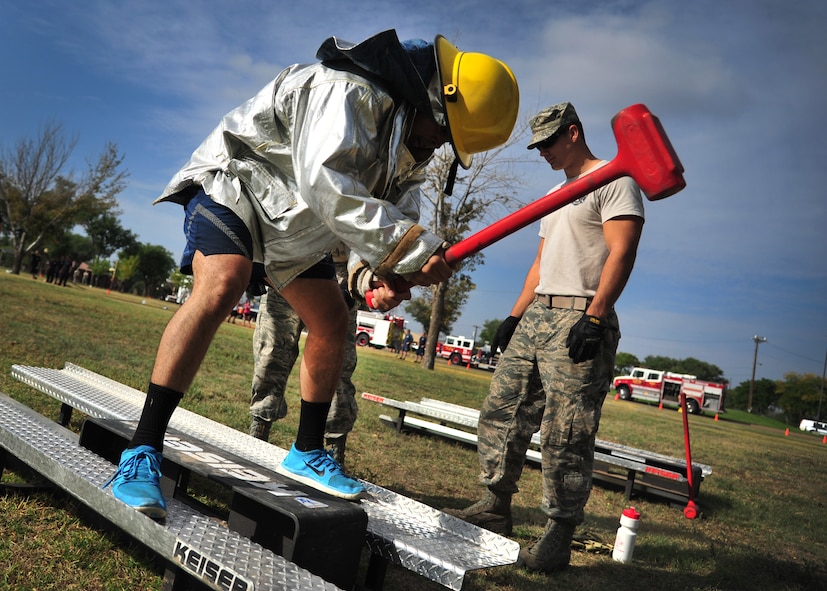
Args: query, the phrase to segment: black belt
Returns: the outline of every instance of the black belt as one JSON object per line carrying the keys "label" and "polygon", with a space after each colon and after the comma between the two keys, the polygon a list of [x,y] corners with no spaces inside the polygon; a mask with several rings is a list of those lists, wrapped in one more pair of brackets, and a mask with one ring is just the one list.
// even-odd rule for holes
{"label": "black belt", "polygon": [[591,302],[591,298],[587,298],[582,296],[566,296],[542,294],[537,294],[534,300],[549,308],[572,309],[570,310],[584,311],[588,308]]}

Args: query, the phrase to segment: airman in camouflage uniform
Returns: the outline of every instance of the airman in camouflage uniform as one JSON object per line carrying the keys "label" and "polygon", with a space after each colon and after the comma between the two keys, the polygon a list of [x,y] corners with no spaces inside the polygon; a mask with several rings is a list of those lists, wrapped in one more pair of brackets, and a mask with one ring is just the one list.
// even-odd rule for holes
{"label": "airman in camouflage uniform", "polygon": [[[491,351],[503,351],[481,410],[478,426],[478,451],[482,481],[488,489],[483,499],[463,510],[447,509],[450,514],[508,536],[512,529],[511,500],[520,478],[532,435],[539,430],[542,461],[543,489],[542,509],[549,517],[545,532],[538,542],[520,551],[518,562],[531,570],[550,572],[568,567],[574,528],[584,520],[584,508],[591,492],[595,441],[605,395],[609,390],[620,333],[614,306],[632,271],[643,223],[643,206],[639,186],[625,176],[542,218],[540,247],[510,316],[498,328]],[[593,156],[586,144],[578,116],[570,102],[546,108],[531,120],[532,138],[529,149],[536,147],[554,170],[564,170],[569,182],[604,163]]]}
{"label": "airman in camouflage uniform", "polygon": [[[263,440],[268,440],[272,422],[285,417],[287,413],[285,395],[287,380],[299,355],[299,341],[304,325],[285,299],[272,289],[268,289],[261,299],[253,341],[254,365],[250,409],[251,418],[250,435]],[[350,326],[347,336],[342,374],[334,396],[325,426],[325,436],[329,449],[339,463],[343,465],[347,434],[352,430],[358,414],[358,407],[355,397],[356,388],[351,378],[357,363],[355,339],[356,323],[356,303],[347,291],[347,252],[341,244],[332,256],[340,286],[344,286],[345,298],[350,307]]]}
{"label": "airman in camouflage uniform", "polygon": [[[582,317],[582,312],[572,309],[549,308],[536,300],[529,306],[508,345],[507,352],[496,368],[490,391],[483,404],[478,430],[479,452],[485,482],[490,489],[510,496],[517,492],[528,443],[539,425],[544,476],[543,509],[551,518],[579,523],[583,521],[585,505],[591,489],[595,440],[604,399],[611,382],[619,336],[618,318],[613,310],[606,316],[606,327],[596,359],[574,364],[565,343],[572,326]],[[555,408],[558,412],[545,412],[546,407]]]}

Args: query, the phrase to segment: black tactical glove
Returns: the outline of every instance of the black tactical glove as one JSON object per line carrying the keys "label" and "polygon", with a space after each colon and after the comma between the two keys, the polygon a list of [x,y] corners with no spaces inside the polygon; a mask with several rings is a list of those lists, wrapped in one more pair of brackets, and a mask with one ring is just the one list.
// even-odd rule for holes
{"label": "black tactical glove", "polygon": [[254,263],[251,273],[250,281],[245,291],[251,296],[256,297],[264,295],[266,293],[267,285],[267,278],[264,265],[260,263]]}
{"label": "black tactical glove", "polygon": [[605,330],[605,321],[598,317],[584,314],[571,329],[566,341],[566,346],[569,347],[569,357],[576,363],[594,359],[599,351]]}
{"label": "black tactical glove", "polygon": [[500,348],[504,352],[509,343],[512,336],[520,320],[520,317],[508,316],[500,325],[497,330],[493,339],[491,346],[492,355],[497,353],[497,349]]}

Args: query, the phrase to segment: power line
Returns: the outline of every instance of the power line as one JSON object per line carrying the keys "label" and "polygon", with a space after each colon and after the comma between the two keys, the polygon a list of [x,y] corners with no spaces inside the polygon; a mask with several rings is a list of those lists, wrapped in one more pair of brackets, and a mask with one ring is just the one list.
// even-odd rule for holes
{"label": "power line", "polygon": [[777,346],[770,342],[766,343],[774,348],[779,350],[783,352],[796,357],[819,364],[821,363],[821,360],[814,359],[782,348]]}

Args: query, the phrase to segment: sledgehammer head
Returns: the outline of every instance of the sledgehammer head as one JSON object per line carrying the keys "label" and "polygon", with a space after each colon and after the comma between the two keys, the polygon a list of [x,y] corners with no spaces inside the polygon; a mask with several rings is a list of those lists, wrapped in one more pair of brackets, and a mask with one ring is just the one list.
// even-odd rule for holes
{"label": "sledgehammer head", "polygon": [[682,190],[686,185],[683,175],[684,169],[678,158],[657,117],[650,112],[644,104],[636,104],[622,110],[613,117],[612,126],[618,146],[618,153],[615,159],[620,168],[635,180],[650,201],[666,198]]}

